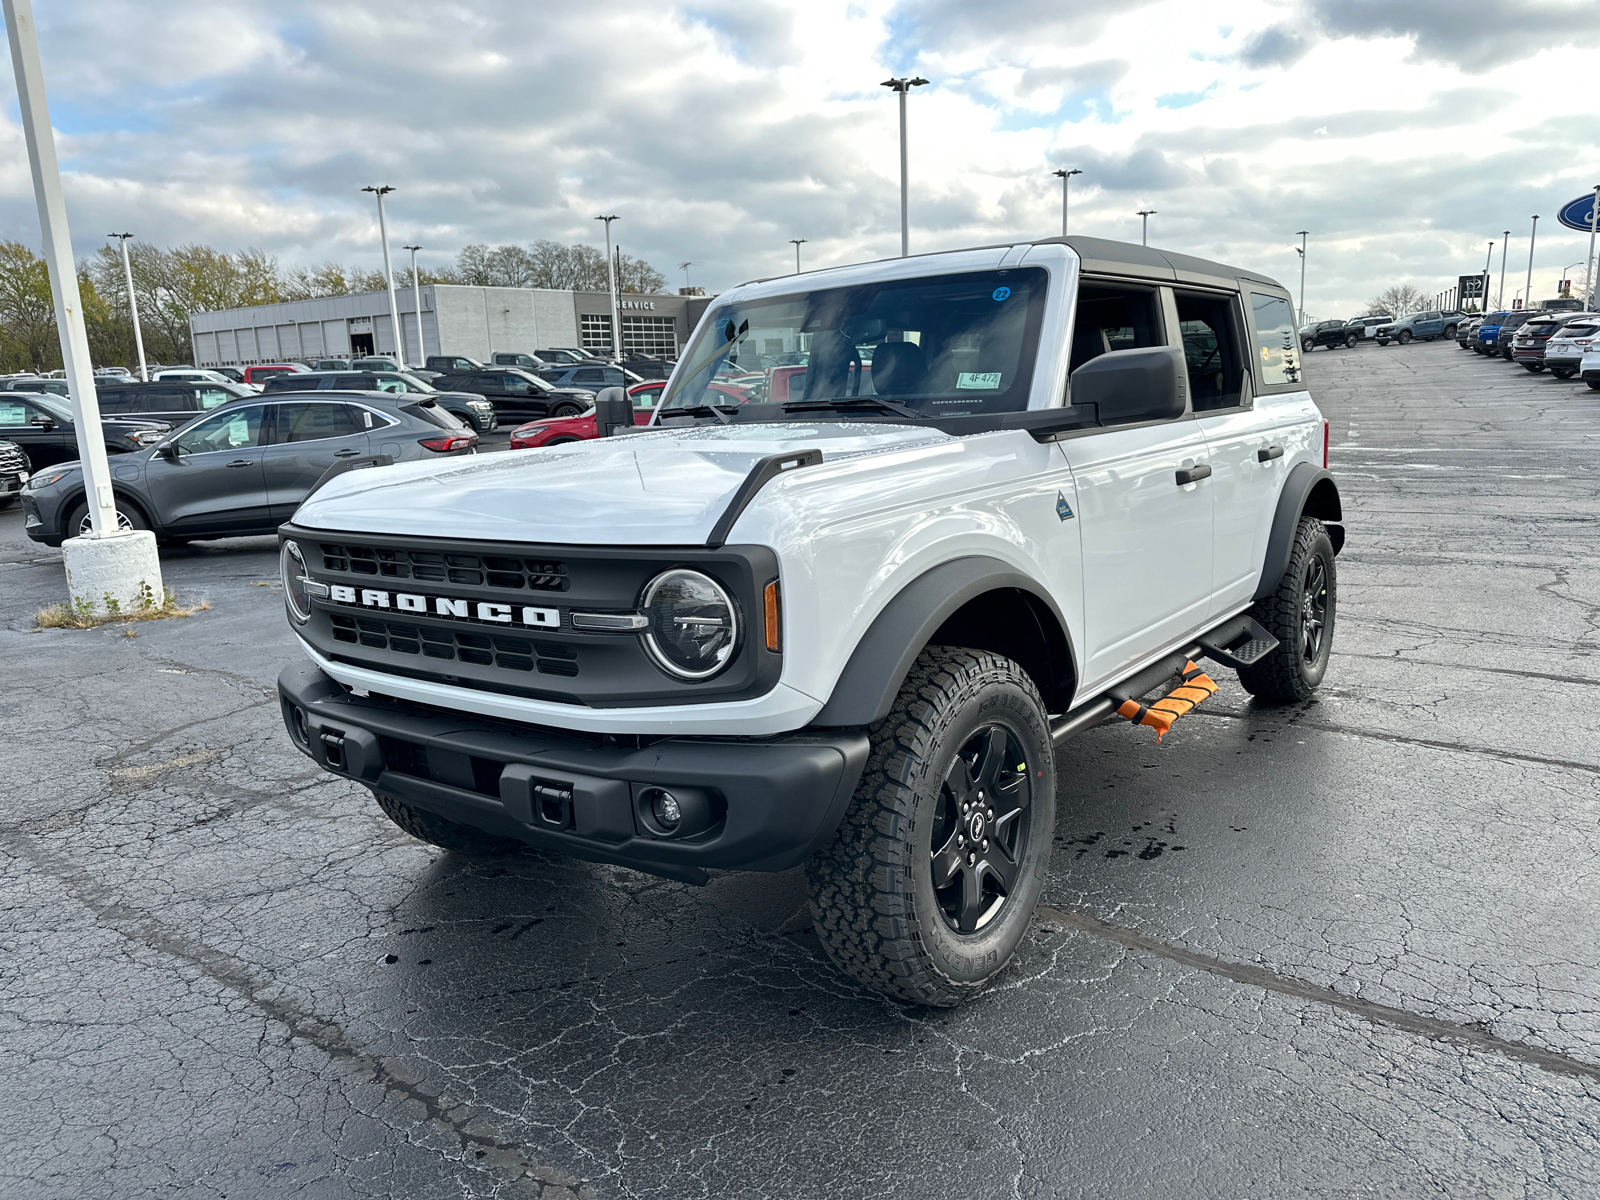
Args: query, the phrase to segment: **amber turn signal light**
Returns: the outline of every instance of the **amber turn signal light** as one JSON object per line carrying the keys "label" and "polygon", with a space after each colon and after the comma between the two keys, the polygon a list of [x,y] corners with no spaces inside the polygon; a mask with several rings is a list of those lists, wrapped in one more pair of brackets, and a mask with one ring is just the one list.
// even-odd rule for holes
{"label": "amber turn signal light", "polygon": [[780,652],[782,643],[781,616],[781,604],[778,581],[774,580],[765,587],[764,594],[765,639],[767,649],[772,652]]}

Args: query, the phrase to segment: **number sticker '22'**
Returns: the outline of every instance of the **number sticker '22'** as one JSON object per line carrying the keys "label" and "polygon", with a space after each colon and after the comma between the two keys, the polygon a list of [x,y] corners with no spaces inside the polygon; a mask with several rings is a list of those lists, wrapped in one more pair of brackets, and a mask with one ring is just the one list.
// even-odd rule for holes
{"label": "number sticker '22'", "polygon": [[1003,286],[995,289],[992,295],[992,299],[996,302],[1002,302],[1009,298],[1012,290],[1008,287]]}

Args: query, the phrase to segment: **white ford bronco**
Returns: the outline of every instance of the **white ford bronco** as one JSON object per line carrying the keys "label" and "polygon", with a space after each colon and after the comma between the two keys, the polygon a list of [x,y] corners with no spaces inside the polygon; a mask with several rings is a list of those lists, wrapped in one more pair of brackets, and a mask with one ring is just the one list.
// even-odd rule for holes
{"label": "white ford bronco", "polygon": [[918,1004],[954,1005],[1002,970],[1026,931],[1051,854],[1057,745],[1119,714],[1158,731],[1214,687],[1197,660],[1233,667],[1247,691],[1270,703],[1303,700],[1324,678],[1333,634],[1342,507],[1326,462],[1327,426],[1302,383],[1291,301],[1279,284],[1243,269],[1133,245],[1072,237],[898,259],[749,283],[716,298],[674,371],[651,425],[636,429],[602,396],[599,439],[539,450],[330,473],[279,532],[287,612],[308,658],[280,675],[282,714],[293,742],[327,770],[370,787],[386,814],[414,837],[469,854],[532,847],[701,883],[709,869],[780,871],[806,863],[816,932],[839,967],[868,986]]}

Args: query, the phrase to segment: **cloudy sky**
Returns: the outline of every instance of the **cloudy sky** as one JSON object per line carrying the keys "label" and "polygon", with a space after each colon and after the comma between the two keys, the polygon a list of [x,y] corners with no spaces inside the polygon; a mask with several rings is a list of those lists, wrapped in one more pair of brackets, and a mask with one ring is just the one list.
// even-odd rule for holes
{"label": "cloudy sky", "polygon": [[[587,0],[161,0],[34,0],[77,251],[89,254],[112,228],[158,242],[264,247],[286,263],[377,264],[376,220],[361,185],[389,182],[392,243],[421,242],[425,260],[444,265],[465,242],[600,239],[595,213],[614,213],[623,250],[649,259],[670,278],[716,288],[791,269],[796,237],[808,268],[887,256],[899,250],[896,102],[879,80],[915,72],[933,80],[910,100],[913,253],[1060,232],[1059,166],[1073,166],[1072,231],[1138,241],[1138,209],[1151,208],[1151,244],[1250,266],[1298,287],[1297,229],[1311,231],[1306,307],[1313,316],[1348,316],[1385,285],[1408,282],[1430,293],[1483,266],[1487,242],[1511,228],[1506,300],[1523,287],[1531,214],[1540,213],[1534,296],[1552,295],[1562,268],[1585,257],[1587,237],[1558,226],[1555,209],[1600,181],[1593,98],[1600,60],[1600,4],[1593,0],[1061,0]],[[38,245],[38,228],[11,83],[0,126],[0,235]]]}

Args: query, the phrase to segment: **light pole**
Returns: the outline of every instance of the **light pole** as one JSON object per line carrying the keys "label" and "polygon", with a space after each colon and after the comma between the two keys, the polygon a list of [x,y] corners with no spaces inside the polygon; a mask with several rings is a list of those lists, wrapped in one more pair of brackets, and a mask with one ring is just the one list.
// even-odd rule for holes
{"label": "light pole", "polygon": [[134,235],[130,233],[112,234],[106,236],[118,239],[121,251],[137,353],[141,380],[148,383],[148,372],[142,340],[142,333],[138,315],[130,262],[126,241]]}
{"label": "light pole", "polygon": [[1506,257],[1510,230],[1503,232],[1502,249],[1502,261],[1499,285],[1497,292],[1497,309],[1503,309],[1503,294],[1506,264]]}
{"label": "light pole", "polygon": [[1306,271],[1306,263],[1308,231],[1296,231],[1302,239],[1302,245],[1298,248],[1300,259],[1299,324],[1304,324],[1304,298]]}
{"label": "light pole", "polygon": [[611,340],[614,360],[621,362],[621,342],[620,317],[617,293],[615,263],[612,256],[610,230],[611,222],[619,218],[615,215],[595,217],[604,224],[606,243],[606,255],[608,266],[612,336]]}
{"label": "light pole", "polygon": [[1588,254],[1586,260],[1585,290],[1587,294],[1587,309],[1594,312],[1596,304],[1596,284],[1594,263],[1597,226],[1600,227],[1600,184],[1595,184],[1594,189],[1594,196],[1591,207],[1591,236]]}
{"label": "light pole", "polygon": [[1141,216],[1143,222],[1142,226],[1141,245],[1147,245],[1148,216],[1157,214],[1157,210],[1139,210],[1137,215]]}
{"label": "light pole", "polygon": [[795,246],[795,263],[796,261],[795,274],[801,273],[801,257],[800,246],[805,243],[808,239],[790,239],[791,243]]}
{"label": "light pole", "polygon": [[678,263],[678,268],[684,272],[685,280],[685,288],[691,286],[689,277],[688,268],[693,265],[692,260]]}
{"label": "light pole", "polygon": [[86,487],[89,530],[70,529],[61,548],[72,602],[98,610],[107,599],[116,601],[125,613],[134,610],[145,597],[161,602],[165,593],[154,536],[150,531],[120,530],[85,325],[40,57],[31,0],[0,0],[7,30],[22,126],[35,195],[69,394],[75,436]]}
{"label": "light pole", "polygon": [[[1569,264],[1562,268],[1561,277],[1561,281],[1570,281],[1571,277],[1568,273],[1573,266],[1583,265],[1587,267],[1587,261],[1580,261]],[[1566,290],[1570,293],[1570,287]]]}
{"label": "light pole", "polygon": [[1486,313],[1490,310],[1487,301],[1488,289],[1491,278],[1490,265],[1492,261],[1492,250],[1495,243],[1492,239],[1487,245],[1485,269],[1482,276],[1483,282],[1480,304],[1480,312]]}
{"label": "light pole", "polygon": [[416,254],[422,247],[418,245],[407,245],[403,247],[411,252],[411,269],[418,339],[418,350],[417,367],[424,366],[426,358],[422,327],[422,312]]}
{"label": "light pole", "polygon": [[1524,304],[1526,308],[1532,309],[1531,279],[1532,275],[1538,216],[1533,214],[1530,236],[1530,245],[1528,265],[1524,293]]}
{"label": "light pole", "polygon": [[901,257],[909,257],[908,182],[907,124],[906,96],[912,87],[926,85],[930,81],[920,77],[908,78],[892,78],[880,84],[891,89],[899,95],[901,191]]}
{"label": "light pole", "polygon": [[394,335],[398,361],[403,365],[404,361],[404,349],[393,279],[391,259],[387,236],[383,197],[395,190],[390,185],[364,187],[361,191],[374,193],[377,199],[377,204],[385,274],[391,319],[391,325]]}
{"label": "light pole", "polygon": [[1062,236],[1066,237],[1068,233],[1068,218],[1069,186],[1071,177],[1083,173],[1081,169],[1060,169],[1052,173],[1061,178],[1063,187],[1062,220]]}

